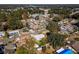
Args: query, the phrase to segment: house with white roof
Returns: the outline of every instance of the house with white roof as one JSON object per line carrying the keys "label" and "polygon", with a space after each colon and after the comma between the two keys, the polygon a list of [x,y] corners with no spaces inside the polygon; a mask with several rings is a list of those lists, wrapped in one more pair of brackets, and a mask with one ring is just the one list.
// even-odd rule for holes
{"label": "house with white roof", "polygon": [[20,34],[19,30],[14,30],[12,31],[8,31],[9,37],[10,38],[14,36],[16,37],[20,36]]}
{"label": "house with white roof", "polygon": [[40,40],[46,36],[43,34],[39,34],[35,35],[31,34],[32,37],[36,40]]}
{"label": "house with white roof", "polygon": [[1,37],[5,36],[5,32],[0,32],[0,37]]}

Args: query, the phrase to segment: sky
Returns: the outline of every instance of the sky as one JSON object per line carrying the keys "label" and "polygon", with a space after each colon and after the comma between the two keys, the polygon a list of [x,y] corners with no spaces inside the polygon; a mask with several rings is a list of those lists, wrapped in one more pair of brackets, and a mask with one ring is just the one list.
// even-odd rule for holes
{"label": "sky", "polygon": [[78,3],[79,0],[1,0],[0,3],[1,4],[78,4],[79,2]]}

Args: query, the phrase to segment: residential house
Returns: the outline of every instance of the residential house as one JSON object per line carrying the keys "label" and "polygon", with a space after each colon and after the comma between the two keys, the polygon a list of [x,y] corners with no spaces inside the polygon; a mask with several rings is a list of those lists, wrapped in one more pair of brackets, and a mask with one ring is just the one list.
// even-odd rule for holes
{"label": "residential house", "polygon": [[1,37],[5,36],[5,32],[0,32],[0,37]]}
{"label": "residential house", "polygon": [[20,36],[20,34],[19,30],[14,30],[12,31],[8,31],[9,37],[9,38],[14,37],[16,38]]}

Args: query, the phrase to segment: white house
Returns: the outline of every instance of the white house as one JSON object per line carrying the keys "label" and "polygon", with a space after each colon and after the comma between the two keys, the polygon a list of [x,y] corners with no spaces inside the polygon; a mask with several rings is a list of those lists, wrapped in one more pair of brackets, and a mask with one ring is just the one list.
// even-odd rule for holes
{"label": "white house", "polygon": [[8,31],[9,35],[10,35],[9,38],[10,38],[15,35],[16,37],[20,36],[20,34],[19,30],[14,30],[12,31]]}
{"label": "white house", "polygon": [[39,40],[40,40],[46,36],[44,34],[32,35],[34,34],[31,35],[34,39]]}
{"label": "white house", "polygon": [[5,36],[5,32],[0,32],[0,37]]}

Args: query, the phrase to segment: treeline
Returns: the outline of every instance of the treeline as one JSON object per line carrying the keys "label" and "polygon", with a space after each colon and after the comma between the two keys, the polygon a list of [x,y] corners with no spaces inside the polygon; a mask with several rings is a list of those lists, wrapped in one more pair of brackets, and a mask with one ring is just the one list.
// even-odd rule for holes
{"label": "treeline", "polygon": [[0,11],[0,30],[5,30],[12,29],[10,30],[18,29],[23,27],[21,21],[22,17],[21,19],[21,14],[24,12],[20,9],[16,10],[18,11],[11,11],[13,10],[9,11],[6,10]]}
{"label": "treeline", "polygon": [[[28,19],[30,14],[34,14],[36,13],[40,14],[38,13],[44,14],[44,10],[40,10],[39,8],[17,8],[15,9],[0,9],[0,31],[7,30],[12,30],[19,29],[23,27],[23,25],[21,21],[23,18],[22,19],[22,15],[23,13],[26,17],[24,18]],[[67,8],[69,9],[65,8],[50,8],[50,11],[49,9],[48,14],[52,15],[51,16],[51,18],[53,13],[56,14],[63,15],[65,17],[69,16],[69,14],[70,14],[72,9]]]}
{"label": "treeline", "polygon": [[1,9],[0,12],[0,31],[13,30],[23,28],[23,25],[21,21],[23,18],[22,17],[22,13],[24,15],[27,20],[29,18],[29,14],[39,13],[43,13],[41,14],[45,13],[41,10],[38,9],[40,8],[33,8],[35,9],[31,8],[24,9],[18,8],[14,9]]}
{"label": "treeline", "polygon": [[54,12],[54,14],[58,14],[62,16],[64,18],[68,17],[72,12],[72,9],[74,8],[51,8],[48,13],[52,15]]}

